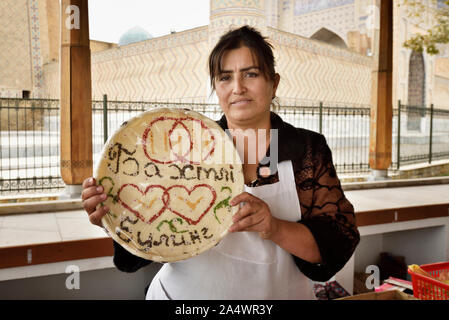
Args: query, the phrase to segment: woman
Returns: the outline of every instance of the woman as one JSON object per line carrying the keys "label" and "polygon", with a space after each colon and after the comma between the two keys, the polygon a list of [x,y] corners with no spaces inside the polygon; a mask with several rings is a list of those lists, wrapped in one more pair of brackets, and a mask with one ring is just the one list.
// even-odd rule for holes
{"label": "woman", "polygon": [[[147,299],[314,299],[311,280],[326,281],[342,268],[351,256],[359,241],[359,234],[356,227],[353,207],[344,195],[333,165],[331,153],[323,135],[291,126],[269,109],[281,78],[274,69],[274,59],[271,45],[253,28],[245,26],[223,35],[209,56],[209,69],[212,88],[216,91],[224,116],[217,122],[223,129],[227,129],[237,138],[244,138],[245,144],[236,147],[244,162],[245,192],[232,199],[231,205],[240,207],[234,217],[230,232],[217,246],[194,258],[174,263],[166,263],[154,278],[147,293]],[[101,219],[109,208],[95,208],[106,198],[102,186],[98,187],[91,177],[83,183],[83,204],[92,223],[101,226]],[[114,242],[114,263],[122,271],[132,272],[151,262],[132,255]],[[244,132],[250,130],[266,130],[266,141],[253,141]],[[253,142],[258,146],[268,145],[257,149],[257,162],[250,161],[249,147]],[[275,153],[277,148],[277,166],[261,165]],[[269,135],[275,129],[278,135]]]}

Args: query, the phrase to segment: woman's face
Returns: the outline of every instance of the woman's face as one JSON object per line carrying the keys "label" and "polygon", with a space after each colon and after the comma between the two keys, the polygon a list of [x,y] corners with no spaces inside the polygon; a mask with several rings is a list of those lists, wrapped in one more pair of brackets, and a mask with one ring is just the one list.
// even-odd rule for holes
{"label": "woman's face", "polygon": [[266,79],[259,69],[256,61],[248,47],[243,46],[241,48],[230,50],[224,53],[221,63],[222,73],[216,76],[215,81],[215,88],[219,101],[219,103],[227,119],[228,125],[240,127],[256,127],[260,124],[266,123],[270,116],[270,105],[276,91],[280,76],[276,74],[274,82],[270,79]]}

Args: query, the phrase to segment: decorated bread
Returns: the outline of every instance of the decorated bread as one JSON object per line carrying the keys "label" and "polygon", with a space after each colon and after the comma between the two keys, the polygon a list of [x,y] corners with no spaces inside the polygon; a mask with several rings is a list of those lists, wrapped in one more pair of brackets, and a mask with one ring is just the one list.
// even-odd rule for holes
{"label": "decorated bread", "polygon": [[112,238],[132,254],[152,261],[165,262],[183,260],[197,255],[216,245],[226,234],[232,222],[232,216],[238,209],[229,205],[230,199],[243,192],[244,181],[241,161],[231,139],[227,135],[214,121],[196,112],[184,109],[156,108],[131,119],[123,124],[108,140],[103,149],[101,158],[96,165],[94,175],[98,183],[104,187],[108,197],[101,205],[107,205],[110,209],[102,221],[104,226]]}

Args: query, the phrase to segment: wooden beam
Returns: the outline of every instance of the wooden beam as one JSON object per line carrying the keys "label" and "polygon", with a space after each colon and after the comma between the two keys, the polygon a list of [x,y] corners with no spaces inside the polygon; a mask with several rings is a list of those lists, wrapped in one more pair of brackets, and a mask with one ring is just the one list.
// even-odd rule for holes
{"label": "wooden beam", "polygon": [[375,56],[377,60],[373,69],[372,76],[371,109],[370,136],[370,144],[369,161],[371,169],[378,170],[387,170],[391,163],[392,147],[392,111],[393,107],[392,100],[392,73],[393,51],[393,0],[377,0],[380,8],[380,28],[376,37],[378,41],[374,49],[379,53]]}
{"label": "wooden beam", "polygon": [[61,57],[60,61],[61,69],[60,113],[61,125],[60,155],[61,175],[65,183],[69,185],[80,185],[84,179],[92,175],[92,105],[91,82],[91,58],[89,42],[88,7],[88,0],[62,0],[61,7]]}

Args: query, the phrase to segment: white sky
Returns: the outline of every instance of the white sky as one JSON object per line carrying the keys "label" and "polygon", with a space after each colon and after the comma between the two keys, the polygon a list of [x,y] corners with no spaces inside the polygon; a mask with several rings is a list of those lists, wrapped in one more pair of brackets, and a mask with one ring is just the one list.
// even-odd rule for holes
{"label": "white sky", "polygon": [[150,33],[153,37],[157,37],[169,34],[171,30],[178,32],[209,24],[209,10],[210,0],[88,0],[89,14],[89,23],[90,39],[117,43],[121,35],[128,30],[138,25]]}

